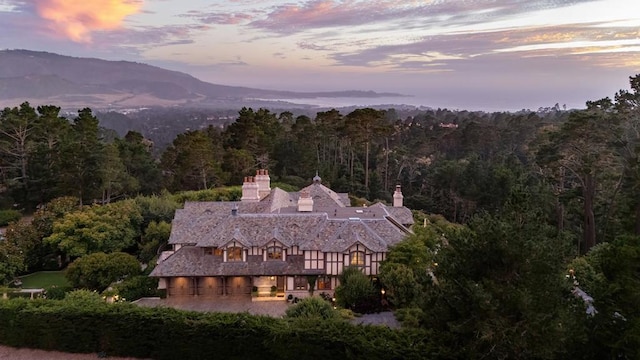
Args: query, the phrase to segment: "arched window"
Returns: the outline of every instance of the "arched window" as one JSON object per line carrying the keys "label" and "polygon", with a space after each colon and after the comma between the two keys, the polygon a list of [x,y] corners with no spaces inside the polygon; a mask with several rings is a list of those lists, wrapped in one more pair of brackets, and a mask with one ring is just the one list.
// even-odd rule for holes
{"label": "arched window", "polygon": [[228,247],[227,250],[227,261],[243,261],[243,249],[240,247]]}
{"label": "arched window", "polygon": [[362,251],[354,251],[350,253],[350,265],[359,267],[363,267],[365,264],[365,253]]}
{"label": "arched window", "polygon": [[268,247],[267,248],[267,260],[282,260],[283,248],[274,244]]}

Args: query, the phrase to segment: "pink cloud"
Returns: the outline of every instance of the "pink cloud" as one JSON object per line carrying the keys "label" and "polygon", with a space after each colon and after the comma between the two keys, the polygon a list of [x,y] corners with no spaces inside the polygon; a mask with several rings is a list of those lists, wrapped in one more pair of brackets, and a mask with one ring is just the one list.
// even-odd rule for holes
{"label": "pink cloud", "polygon": [[142,0],[95,0],[87,1],[65,0],[38,0],[34,2],[37,14],[48,22],[50,27],[56,35],[67,38],[76,42],[87,43],[91,42],[91,33],[97,31],[114,30],[120,28],[124,19],[128,16],[137,13],[141,11],[142,4]]}

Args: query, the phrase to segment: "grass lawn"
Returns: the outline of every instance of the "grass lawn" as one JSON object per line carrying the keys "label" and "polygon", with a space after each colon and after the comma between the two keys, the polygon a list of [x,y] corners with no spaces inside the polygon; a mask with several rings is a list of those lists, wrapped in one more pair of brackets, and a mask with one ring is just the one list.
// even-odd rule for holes
{"label": "grass lawn", "polygon": [[42,271],[20,277],[22,284],[22,289],[46,288],[54,285],[59,287],[66,286],[70,285],[64,275],[64,271]]}

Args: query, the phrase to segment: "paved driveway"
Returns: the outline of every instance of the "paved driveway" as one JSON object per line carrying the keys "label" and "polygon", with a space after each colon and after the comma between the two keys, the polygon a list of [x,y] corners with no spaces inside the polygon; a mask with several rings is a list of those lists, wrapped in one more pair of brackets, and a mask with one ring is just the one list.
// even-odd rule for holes
{"label": "paved driveway", "polygon": [[[213,299],[188,297],[175,297],[167,299],[153,298],[144,298],[134,302],[140,306],[155,307],[162,306],[185,310],[205,312],[229,312],[233,313],[246,312],[256,315],[265,315],[273,317],[283,317],[290,304],[283,300],[275,301],[264,301],[252,302],[248,297],[236,297],[231,296],[224,298],[217,298]],[[395,318],[392,312],[380,312],[382,313],[366,314],[351,320],[354,324],[387,326],[391,328],[400,328],[400,324]]]}

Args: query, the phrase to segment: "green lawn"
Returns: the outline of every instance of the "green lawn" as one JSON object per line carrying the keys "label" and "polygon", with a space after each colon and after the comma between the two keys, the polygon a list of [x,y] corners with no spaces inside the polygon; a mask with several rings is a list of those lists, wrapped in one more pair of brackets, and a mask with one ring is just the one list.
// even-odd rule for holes
{"label": "green lawn", "polygon": [[64,275],[64,271],[42,271],[20,277],[22,284],[22,288],[26,289],[41,288],[46,288],[54,285],[59,287],[66,286],[70,285]]}

